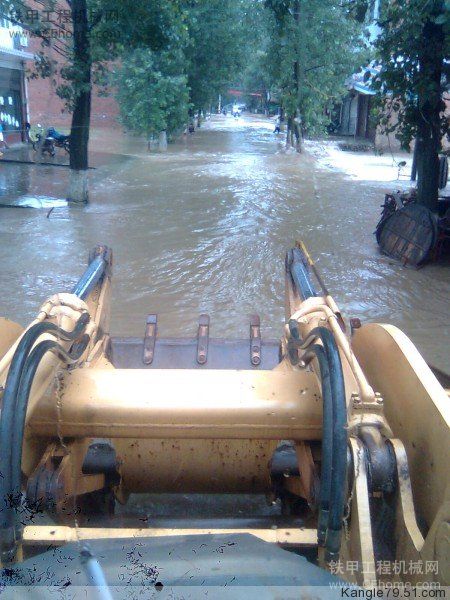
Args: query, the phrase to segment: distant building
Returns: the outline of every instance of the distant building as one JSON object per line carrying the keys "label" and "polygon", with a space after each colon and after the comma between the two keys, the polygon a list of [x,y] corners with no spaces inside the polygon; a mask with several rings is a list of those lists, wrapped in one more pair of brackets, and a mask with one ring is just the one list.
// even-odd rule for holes
{"label": "distant building", "polygon": [[339,124],[337,131],[340,135],[347,135],[369,140],[375,141],[376,129],[372,124],[370,118],[371,102],[371,98],[376,93],[371,87],[371,79],[377,72],[375,68],[369,67],[357,74],[353,74],[346,83],[348,91],[348,95],[344,99],[340,107]]}
{"label": "distant building", "polygon": [[[346,83],[348,91],[340,106],[334,109],[333,115],[339,124],[335,130],[338,134],[372,141],[379,150],[386,149],[397,151],[401,149],[401,144],[394,134],[386,134],[381,127],[375,127],[370,116],[372,100],[376,93],[372,86],[372,80],[379,71],[380,67],[368,66],[350,77]],[[369,34],[369,41],[372,45],[380,34],[380,29],[378,22],[380,11],[381,0],[372,0],[370,7],[369,19],[366,28]],[[445,103],[445,117],[450,118],[450,95],[448,91],[443,94],[443,99]],[[447,134],[442,140],[443,150],[447,152],[450,148],[450,138]],[[390,125],[395,125],[397,121],[397,115],[388,116]],[[412,151],[413,142],[409,147]]]}
{"label": "distant building", "polygon": [[[347,80],[346,85],[348,90],[348,94],[343,100],[339,110],[339,125],[336,131],[338,134],[363,139],[374,141],[376,136],[376,129],[372,124],[370,118],[371,98],[376,93],[372,88],[370,84],[372,78],[378,71],[374,68],[370,66],[354,74]],[[370,5],[367,27],[369,43],[373,44],[381,31],[377,23],[379,17],[381,0],[373,0]]]}
{"label": "distant building", "polygon": [[26,62],[33,59],[33,54],[27,51],[28,41],[21,28],[5,18],[0,17],[0,121],[3,127],[3,132],[5,140],[8,144],[25,141],[25,124],[29,119],[27,96],[27,85],[25,76]]}

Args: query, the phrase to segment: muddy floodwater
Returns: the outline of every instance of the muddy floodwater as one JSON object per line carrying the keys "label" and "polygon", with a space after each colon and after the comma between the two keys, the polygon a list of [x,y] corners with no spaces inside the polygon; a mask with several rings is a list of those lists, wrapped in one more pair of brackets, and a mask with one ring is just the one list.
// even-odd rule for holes
{"label": "muddy floodwater", "polygon": [[[304,239],[331,292],[345,316],[394,324],[408,335],[431,364],[450,372],[449,327],[450,268],[444,265],[430,265],[419,270],[409,269],[379,254],[373,233],[385,192],[410,185],[405,177],[397,181],[397,170],[389,157],[343,152],[328,143],[308,143],[305,154],[284,153],[268,121],[251,117],[236,119],[219,116],[201,130],[170,146],[166,154],[148,154],[144,142],[116,132],[92,132],[91,203],[86,207],[66,207],[63,201],[68,172],[64,167],[0,164],[0,204],[18,204],[21,208],[2,207],[0,211],[1,267],[0,314],[25,324],[33,317],[42,301],[51,293],[70,290],[85,267],[89,249],[99,242],[112,246],[114,258],[112,334],[143,335],[146,313],[157,313],[161,336],[194,336],[199,313],[205,312],[211,315],[211,336],[247,337],[249,313],[260,313],[263,337],[280,337],[283,323],[284,252],[298,239]],[[47,219],[48,207],[55,204],[54,209]]]}

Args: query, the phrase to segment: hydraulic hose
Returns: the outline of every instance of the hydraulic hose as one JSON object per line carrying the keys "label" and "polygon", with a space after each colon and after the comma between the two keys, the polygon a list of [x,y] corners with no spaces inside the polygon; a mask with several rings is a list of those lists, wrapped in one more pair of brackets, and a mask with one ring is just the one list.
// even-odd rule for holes
{"label": "hydraulic hose", "polygon": [[[290,349],[291,359],[294,344],[298,349],[307,350],[306,357],[312,351],[318,357],[324,396],[324,435],[326,434],[325,423],[330,417],[328,405],[325,405],[325,396],[331,390],[332,412],[332,464],[322,465],[321,479],[325,480],[324,497],[328,484],[328,479],[331,479],[329,498],[329,511],[325,543],[327,561],[337,560],[339,556],[342,523],[345,507],[345,498],[347,467],[347,416],[344,380],[339,352],[332,333],[326,327],[315,327],[304,340],[301,340],[297,321],[289,320],[289,326],[293,343]],[[318,539],[323,542],[323,530],[326,513],[326,503],[319,515]],[[319,352],[320,358],[311,344],[315,339],[321,339],[323,346],[323,354]],[[324,386],[323,377],[328,372],[329,377],[329,390],[326,376]],[[326,360],[327,368],[322,367],[325,363],[324,356]],[[329,451],[328,445],[324,450]],[[324,440],[327,445],[328,440]]]}
{"label": "hydraulic hose", "polygon": [[309,347],[307,352],[304,356],[305,361],[316,357],[318,361],[320,370],[323,402],[322,450],[321,473],[318,522],[318,544],[322,547],[325,545],[328,526],[330,505],[331,489],[331,480],[333,449],[333,410],[330,374],[327,357],[324,348],[318,344],[314,344]]}
{"label": "hydraulic hose", "polygon": [[[52,334],[61,341],[77,341],[83,333],[90,319],[88,312],[81,314],[72,332],[68,332],[54,324],[46,321],[37,323],[25,332],[17,346],[10,364],[3,397],[0,422],[0,553],[3,560],[10,561],[14,556],[16,535],[14,521],[14,510],[20,499],[21,468],[23,433],[28,401],[34,375],[44,354],[49,351],[55,352],[61,359],[70,363],[79,358],[86,347],[89,340],[86,335],[79,344],[73,346],[70,355],[56,342],[49,340],[40,344],[32,351],[33,346],[42,334]],[[72,292],[82,299],[86,298],[103,277],[110,260],[106,258],[106,248],[101,248],[101,253],[94,257]]]}
{"label": "hydraulic hose", "polygon": [[332,473],[329,523],[326,542],[327,553],[326,558],[327,562],[339,560],[339,553],[345,504],[347,468],[347,446],[348,442],[347,427],[347,413],[344,381],[341,362],[338,350],[332,333],[324,327],[321,333],[321,339],[326,352],[330,371],[330,376],[333,404],[333,450]]}
{"label": "hydraulic hose", "polygon": [[[63,330],[53,323],[44,321],[36,324],[26,331],[19,343],[12,359],[7,378],[3,398],[1,421],[3,425],[3,417],[7,415],[9,420],[9,412],[14,406],[14,401],[17,391],[23,366],[31,349],[36,341],[42,334],[47,333],[52,334],[65,341],[72,341],[77,339],[83,332],[90,319],[89,313],[83,313],[78,320],[72,332]],[[4,437],[4,431],[0,430],[1,435],[0,440],[0,445]]]}
{"label": "hydraulic hose", "polygon": [[90,586],[95,586],[97,594],[98,600],[113,600],[109,587],[102,568],[99,562],[92,552],[89,546],[86,543],[83,547],[80,553],[81,563],[87,577]]}
{"label": "hydraulic hose", "polygon": [[65,341],[74,341],[80,337],[90,319],[89,313],[83,313],[78,320],[73,330],[69,332],[52,323],[46,322],[37,323],[25,332],[15,352],[9,369],[4,392],[0,420],[0,472],[2,476],[0,480],[0,530],[1,534],[0,549],[3,556],[3,549],[7,549],[7,556],[14,543],[15,538],[14,531],[14,513],[13,509],[15,500],[11,494],[11,472],[13,444],[13,427],[15,419],[17,395],[25,363],[30,352],[37,339],[44,333],[49,333]]}
{"label": "hydraulic hose", "polygon": [[28,357],[24,367],[17,395],[12,435],[11,479],[11,489],[12,497],[20,494],[21,484],[21,470],[23,438],[28,401],[34,377],[38,367],[42,359],[47,352],[51,352],[57,355],[60,360],[67,364],[72,364],[77,361],[81,357],[89,342],[89,336],[85,333],[72,352],[68,353],[54,340],[46,340],[35,346]]}

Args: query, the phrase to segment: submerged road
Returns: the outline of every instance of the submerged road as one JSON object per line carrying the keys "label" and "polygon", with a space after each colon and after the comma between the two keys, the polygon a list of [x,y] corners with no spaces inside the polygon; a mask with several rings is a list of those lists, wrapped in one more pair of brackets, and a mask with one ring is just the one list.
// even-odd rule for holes
{"label": "submerged road", "polygon": [[330,155],[318,144],[309,144],[306,154],[285,154],[267,122],[250,116],[237,120],[220,116],[186,139],[170,146],[166,154],[147,154],[144,143],[125,136],[119,140],[109,132],[94,132],[92,145],[101,151],[93,156],[97,169],[91,172],[91,203],[86,207],[64,207],[63,201],[68,171],[56,167],[0,164],[0,203],[58,206],[46,219],[48,209],[2,207],[0,214],[2,285],[0,293],[0,314],[25,324],[32,318],[41,302],[51,293],[70,290],[85,266],[89,249],[99,241],[113,247],[114,257],[112,334],[143,335],[146,313],[154,312],[159,314],[159,334],[163,336],[194,336],[199,313],[211,314],[211,336],[242,337],[248,336],[248,314],[256,312],[261,316],[263,337],[280,337],[283,323],[283,267],[285,251],[298,239],[304,239],[331,292],[346,317],[396,324],[412,339],[429,363],[450,372],[450,359],[448,351],[449,326],[450,269],[434,264],[420,270],[407,269],[379,254],[373,233],[385,192],[407,185],[394,181],[377,181],[377,157],[340,152]]}

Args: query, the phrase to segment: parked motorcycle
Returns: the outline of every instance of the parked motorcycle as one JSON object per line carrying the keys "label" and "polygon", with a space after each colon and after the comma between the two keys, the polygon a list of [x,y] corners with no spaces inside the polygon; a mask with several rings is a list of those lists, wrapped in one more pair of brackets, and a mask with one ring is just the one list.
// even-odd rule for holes
{"label": "parked motorcycle", "polygon": [[55,156],[57,147],[64,148],[70,154],[70,136],[59,133],[54,127],[49,127],[44,135],[44,130],[39,123],[34,131],[30,130],[29,138],[34,151],[40,150],[42,155],[47,154],[51,156]]}
{"label": "parked motorcycle", "polygon": [[53,138],[54,142],[54,146],[56,147],[65,148],[66,152],[70,153],[70,135],[61,134],[61,133],[55,130],[56,129],[52,127],[47,130],[47,136]]}

